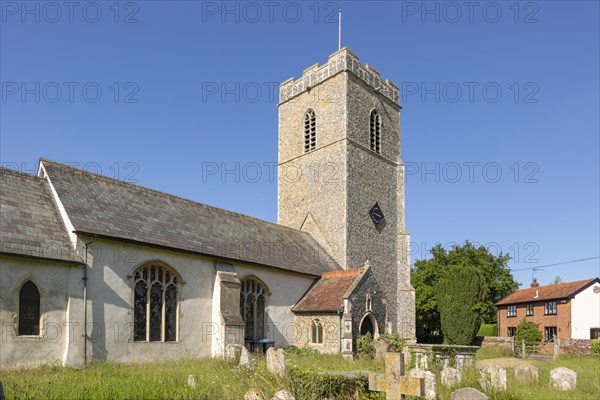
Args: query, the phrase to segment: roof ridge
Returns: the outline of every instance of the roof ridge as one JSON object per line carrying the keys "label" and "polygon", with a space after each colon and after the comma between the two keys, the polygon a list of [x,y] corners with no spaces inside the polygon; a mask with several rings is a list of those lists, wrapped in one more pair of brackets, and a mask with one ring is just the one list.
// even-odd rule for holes
{"label": "roof ridge", "polygon": [[[192,200],[155,189],[129,182],[124,181],[104,175],[76,168],[72,166],[44,158],[40,157],[40,162],[45,162],[63,168],[67,168],[78,171],[82,173],[96,177],[128,187],[135,188],[139,190],[144,190],[168,197],[180,200],[204,207],[213,209],[256,221],[262,223],[279,227],[303,234],[303,235],[312,237],[308,232],[302,231],[288,226],[275,223],[262,219],[244,214]],[[321,247],[320,243],[317,242]]]}
{"label": "roof ridge", "polygon": [[45,181],[44,180],[36,175],[31,174],[23,172],[11,168],[3,167],[5,166],[0,166],[0,172],[5,172],[23,177],[30,178],[33,180]]}
{"label": "roof ridge", "polygon": [[333,278],[345,276],[358,276],[364,269],[364,267],[361,267],[352,269],[345,270],[341,270],[329,271],[323,272],[322,277],[324,279],[329,278]]}

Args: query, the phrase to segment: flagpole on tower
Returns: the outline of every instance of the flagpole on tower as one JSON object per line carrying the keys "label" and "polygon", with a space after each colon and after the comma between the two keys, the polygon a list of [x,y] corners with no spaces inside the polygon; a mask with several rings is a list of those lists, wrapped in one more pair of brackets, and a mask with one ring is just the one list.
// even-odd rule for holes
{"label": "flagpole on tower", "polygon": [[342,23],[342,11],[340,8],[338,11],[338,50],[341,50],[341,41]]}

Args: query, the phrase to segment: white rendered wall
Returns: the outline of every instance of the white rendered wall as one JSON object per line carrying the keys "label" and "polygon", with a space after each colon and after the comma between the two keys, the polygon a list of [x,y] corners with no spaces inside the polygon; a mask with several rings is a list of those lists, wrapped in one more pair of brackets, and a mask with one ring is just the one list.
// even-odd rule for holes
{"label": "white rendered wall", "polygon": [[594,287],[600,287],[600,284],[596,283],[578,294],[575,297],[572,301],[571,337],[574,339],[590,339],[590,328],[600,328],[600,293],[594,293]]}

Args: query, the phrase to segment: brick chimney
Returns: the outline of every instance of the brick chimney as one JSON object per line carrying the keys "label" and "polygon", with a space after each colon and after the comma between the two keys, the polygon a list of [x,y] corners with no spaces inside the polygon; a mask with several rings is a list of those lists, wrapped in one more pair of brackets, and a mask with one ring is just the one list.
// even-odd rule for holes
{"label": "brick chimney", "polygon": [[536,278],[533,278],[533,280],[530,286],[532,287],[530,288],[538,287],[541,285],[538,283]]}

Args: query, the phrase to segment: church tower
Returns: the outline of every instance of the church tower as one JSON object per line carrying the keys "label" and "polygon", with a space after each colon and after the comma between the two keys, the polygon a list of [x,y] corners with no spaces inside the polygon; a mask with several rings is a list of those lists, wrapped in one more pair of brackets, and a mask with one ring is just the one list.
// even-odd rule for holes
{"label": "church tower", "polygon": [[414,291],[410,283],[409,235],[405,227],[404,184],[404,168],[400,156],[400,111],[398,86],[388,80],[382,80],[378,71],[369,65],[362,66],[357,56],[346,47],[330,56],[325,65],[316,64],[305,70],[299,79],[292,78],[280,84],[279,121],[278,197],[278,223],[308,232],[323,245],[343,268],[347,269],[370,265],[386,303],[386,332],[395,332],[408,339],[415,339],[415,314]]}

